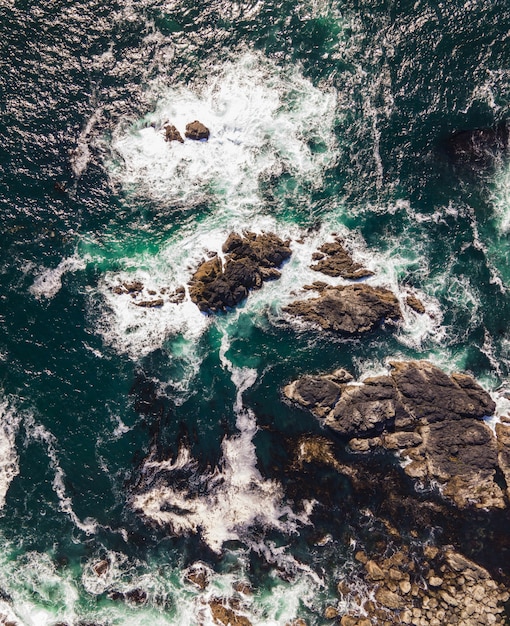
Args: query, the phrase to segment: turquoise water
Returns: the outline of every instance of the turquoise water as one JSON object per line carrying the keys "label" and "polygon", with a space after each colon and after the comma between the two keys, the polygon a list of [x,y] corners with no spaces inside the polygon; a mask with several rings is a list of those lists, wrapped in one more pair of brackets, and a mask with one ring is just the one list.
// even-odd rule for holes
{"label": "turquoise water", "polygon": [[[444,145],[453,131],[498,125],[509,116],[510,10],[501,2],[236,2],[41,2],[0,2],[1,175],[0,316],[0,516],[2,612],[24,624],[210,624],[203,600],[232,593],[235,581],[249,582],[255,591],[244,607],[254,624],[284,624],[299,616],[317,625],[337,580],[352,570],[352,538],[368,524],[349,496],[349,486],[327,469],[313,479],[320,485],[316,499],[305,474],[289,476],[290,449],[301,434],[323,434],[314,418],[282,402],[281,387],[301,373],[345,367],[358,376],[381,371],[390,358],[428,358],[448,370],[468,370],[484,384],[504,412],[510,363],[508,246],[510,205],[510,168],[504,153],[485,169],[454,165]],[[422,299],[429,313],[422,318],[407,309],[401,325],[359,340],[335,340],[285,317],[281,308],[318,275],[309,269],[312,254],[334,232],[341,234],[354,257],[376,272],[370,283],[392,288],[402,302],[411,291]],[[112,290],[124,280],[141,280],[147,289],[171,291],[186,283],[207,252],[219,250],[229,232],[270,230],[292,241],[293,254],[278,280],[255,292],[235,311],[206,318],[190,301],[145,310]],[[160,487],[157,468],[166,467],[165,497],[173,499],[164,528],[143,518],[137,488],[147,455],[153,464],[152,487]],[[159,129],[169,119],[180,128],[198,118],[212,130],[209,143],[166,144]],[[195,561],[204,561],[212,572],[212,586],[201,593],[182,574]],[[109,592],[143,589],[149,601],[142,605],[111,599]],[[111,563],[106,577],[97,577],[92,566],[106,556]]]}

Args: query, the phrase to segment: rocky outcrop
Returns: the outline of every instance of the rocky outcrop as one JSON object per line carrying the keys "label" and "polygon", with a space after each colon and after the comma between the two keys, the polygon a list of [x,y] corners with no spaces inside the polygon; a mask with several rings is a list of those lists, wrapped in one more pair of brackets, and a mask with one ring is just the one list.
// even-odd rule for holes
{"label": "rocky outcrop", "polygon": [[197,120],[194,121],[186,125],[185,136],[190,139],[199,141],[200,140],[208,140],[210,135],[209,129],[203,124]]}
{"label": "rocky outcrop", "polygon": [[144,285],[139,281],[133,281],[120,283],[111,288],[112,292],[118,295],[129,295],[132,299],[134,305],[143,308],[161,308],[167,302],[175,304],[183,302],[186,296],[185,288],[182,286],[171,292],[165,288],[159,289],[159,292],[153,289],[146,289]]}
{"label": "rocky outcrop", "polygon": [[373,330],[388,320],[399,320],[402,316],[398,301],[394,294],[387,289],[361,284],[342,286],[330,286],[321,282],[317,282],[305,288],[319,292],[319,297],[298,301],[285,306],[284,311],[311,323],[316,324],[325,330],[342,335],[356,335]]}
{"label": "rocky outcrop", "polygon": [[233,233],[229,236],[222,249],[225,256],[224,261],[217,255],[201,264],[190,281],[190,297],[201,310],[207,312],[223,311],[234,306],[246,298],[250,290],[260,288],[264,281],[279,278],[280,274],[277,269],[291,254],[289,241],[284,241],[271,233],[258,234],[246,232],[243,236]]}
{"label": "rocky outcrop", "polygon": [[[491,577],[488,571],[447,546],[439,547],[429,545],[419,548],[405,546],[384,558],[361,551],[356,552],[355,558],[360,564],[359,578],[354,585],[349,578],[338,583],[338,593],[342,601],[338,607],[328,606],[331,618],[335,609],[338,614],[344,613],[339,624],[355,626],[374,624],[411,624],[421,626],[442,626],[446,624],[458,624],[464,626],[478,626],[482,624],[505,624],[504,605],[509,599],[509,593]],[[351,600],[353,607],[347,614],[340,608]]]}
{"label": "rocky outcrop", "polygon": [[251,626],[250,620],[246,617],[238,613],[239,608],[238,603],[234,601],[228,602],[221,599],[212,599],[209,603],[210,610],[215,624],[218,624],[226,626]]}
{"label": "rocky outcrop", "polygon": [[345,279],[359,279],[374,275],[373,272],[364,268],[361,264],[354,262],[338,237],[333,242],[329,242],[322,245],[317,252],[313,254],[312,258],[318,262],[311,266],[311,269],[332,277],[341,277]]}
{"label": "rocky outcrop", "polygon": [[166,142],[177,141],[181,143],[184,143],[184,140],[181,135],[179,131],[175,126],[171,124],[164,125],[165,134],[165,138]]}
{"label": "rocky outcrop", "polygon": [[404,468],[407,475],[423,482],[441,484],[444,495],[460,507],[502,508],[506,506],[505,495],[498,483],[500,471],[509,480],[508,461],[510,457],[510,433],[500,424],[498,441],[491,428],[481,419],[494,413],[495,405],[489,395],[469,376],[460,373],[449,376],[428,362],[393,362],[390,375],[364,379],[361,383],[342,382],[336,375],[305,376],[283,388],[285,396],[306,408],[349,441],[351,449],[357,452],[367,452],[378,447],[394,451],[408,461]]}
{"label": "rocky outcrop", "polygon": [[426,311],[425,307],[419,298],[414,295],[410,295],[406,297],[406,304],[412,309],[416,312],[420,314],[424,314]]}
{"label": "rocky outcrop", "polygon": [[463,130],[455,133],[448,138],[446,145],[447,151],[450,157],[455,163],[463,165],[468,165],[476,167],[482,167],[490,165],[496,157],[507,150],[509,141],[509,129],[506,123],[504,122],[493,128],[479,128],[471,130]]}

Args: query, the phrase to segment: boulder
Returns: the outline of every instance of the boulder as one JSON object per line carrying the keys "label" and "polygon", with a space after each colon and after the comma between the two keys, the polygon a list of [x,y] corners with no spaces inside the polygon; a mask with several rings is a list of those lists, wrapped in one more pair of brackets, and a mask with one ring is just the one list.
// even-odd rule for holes
{"label": "boulder", "polygon": [[247,617],[240,615],[224,601],[219,599],[213,599],[208,603],[213,617],[214,623],[226,626],[251,626],[251,622]]}
{"label": "boulder", "polygon": [[256,234],[247,232],[242,236],[235,233],[231,234],[223,246],[224,262],[216,255],[202,263],[196,271],[190,282],[190,298],[202,311],[209,312],[222,311],[233,307],[246,298],[250,290],[260,288],[265,281],[278,278],[280,273],[275,269],[291,256],[291,252],[288,241],[283,241],[271,233]]}
{"label": "boulder", "polygon": [[207,127],[197,120],[194,121],[186,125],[185,136],[190,139],[195,140],[208,140],[210,135],[210,131]]}
{"label": "boulder", "polygon": [[336,238],[333,242],[323,244],[319,249],[319,253],[314,253],[312,258],[319,261],[310,268],[332,277],[341,277],[347,279],[359,279],[373,275],[373,272],[364,268],[361,264],[354,262],[349,254],[344,247],[340,239]]}
{"label": "boulder", "polygon": [[406,297],[406,302],[407,306],[408,306],[416,312],[420,314],[424,314],[426,311],[425,307],[419,298],[418,298],[414,295],[410,295]]}
{"label": "boulder", "polygon": [[165,138],[166,142],[177,141],[181,143],[184,143],[184,140],[178,130],[175,126],[171,124],[164,125],[165,134]]}
{"label": "boulder", "polygon": [[323,329],[337,334],[350,336],[372,331],[387,320],[398,320],[402,317],[398,300],[392,292],[384,288],[372,287],[365,284],[361,284],[342,286],[329,286],[322,283],[315,283],[311,287],[319,293],[318,297],[292,303],[285,307],[284,311],[317,325]]}

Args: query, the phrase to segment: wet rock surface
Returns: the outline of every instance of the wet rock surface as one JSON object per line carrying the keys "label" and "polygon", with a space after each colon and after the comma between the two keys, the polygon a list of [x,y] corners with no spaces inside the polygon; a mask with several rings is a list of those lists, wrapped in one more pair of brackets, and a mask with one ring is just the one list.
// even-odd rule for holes
{"label": "wet rock surface", "polygon": [[240,607],[237,604],[234,599],[229,602],[222,599],[214,599],[209,602],[209,605],[214,623],[226,626],[251,626],[250,620],[246,617],[238,613]]}
{"label": "wet rock surface", "polygon": [[459,507],[502,508],[507,507],[507,499],[500,485],[501,476],[508,478],[509,441],[510,437],[506,427],[499,425],[500,436],[497,440],[492,430],[481,418],[494,414],[495,405],[490,396],[469,376],[460,373],[449,376],[429,362],[394,362],[389,375],[364,379],[361,384],[337,382],[331,375],[302,377],[283,388],[285,396],[309,410],[331,428],[348,440],[353,451],[366,453],[378,448],[396,451],[407,463],[403,469],[408,476],[428,484],[435,483],[442,485],[443,495]]}
{"label": "wet rock surface", "polygon": [[194,121],[186,125],[185,136],[187,138],[198,141],[203,140],[208,140],[210,135],[209,129],[203,124],[197,120]]}
{"label": "wet rock surface", "polygon": [[394,624],[411,624],[417,626],[442,626],[446,624],[464,626],[478,626],[482,624],[505,624],[504,607],[510,596],[503,585],[497,583],[485,569],[448,546],[426,545],[422,547],[414,545],[403,545],[398,549],[382,550],[383,554],[369,554],[360,550],[354,556],[359,565],[359,577],[361,585],[346,579],[338,582],[338,597],[345,603],[351,604],[352,608],[342,615],[340,623],[355,626],[375,624],[386,626]]}
{"label": "wet rock surface", "polygon": [[272,233],[257,234],[248,232],[241,235],[232,232],[223,246],[224,261],[217,255],[201,264],[193,276],[189,284],[190,298],[202,311],[209,312],[223,311],[236,305],[248,296],[250,290],[260,288],[265,281],[279,278],[280,274],[277,268],[291,255],[290,242],[282,240]]}
{"label": "wet rock surface", "polygon": [[166,142],[177,141],[181,143],[184,143],[184,140],[181,135],[178,129],[172,124],[168,124],[164,126],[165,134],[165,138]]}
{"label": "wet rock surface", "polygon": [[311,266],[311,269],[332,277],[341,277],[347,279],[359,279],[374,275],[373,272],[363,267],[360,263],[354,262],[350,255],[343,245],[341,239],[337,238],[332,242],[329,242],[322,245],[319,249],[318,253],[315,253],[312,258],[318,262]]}
{"label": "wet rock surface", "polygon": [[373,330],[388,320],[398,321],[402,316],[399,304],[395,295],[388,289],[361,284],[342,286],[331,286],[317,282],[306,288],[315,290],[319,293],[318,297],[291,303],[284,308],[285,312],[297,316],[306,321],[318,325],[323,329],[341,335],[356,335],[368,332]]}

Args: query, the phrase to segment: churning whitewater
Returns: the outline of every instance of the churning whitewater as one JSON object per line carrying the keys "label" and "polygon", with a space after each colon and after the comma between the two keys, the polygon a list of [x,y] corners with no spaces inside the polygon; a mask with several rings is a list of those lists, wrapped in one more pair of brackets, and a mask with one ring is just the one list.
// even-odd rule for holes
{"label": "churning whitewater", "polygon": [[1,159],[0,341],[0,623],[22,626],[292,626],[396,624],[507,624],[509,619],[510,403],[510,303],[508,259],[510,224],[510,10],[501,2],[330,2],[326,0],[191,3],[179,0],[80,0],[76,2],[0,2]]}

